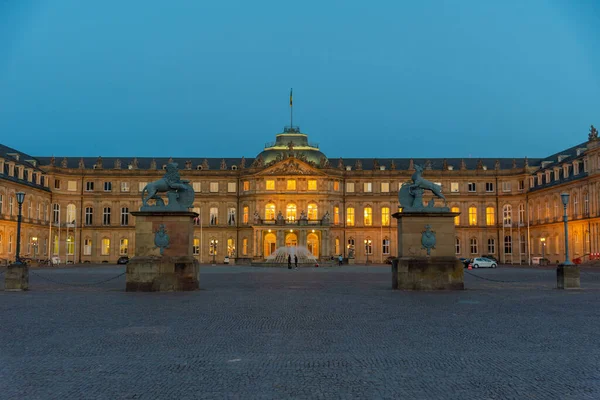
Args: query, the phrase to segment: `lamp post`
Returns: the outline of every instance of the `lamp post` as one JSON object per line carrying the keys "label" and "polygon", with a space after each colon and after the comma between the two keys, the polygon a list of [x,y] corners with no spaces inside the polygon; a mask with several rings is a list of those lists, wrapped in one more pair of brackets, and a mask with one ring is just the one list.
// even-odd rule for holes
{"label": "lamp post", "polygon": [[213,265],[216,265],[216,260],[215,262],[216,255],[216,251],[218,243],[218,240],[216,239],[211,239],[210,244],[211,251],[213,258]]}
{"label": "lamp post", "polygon": [[544,263],[545,257],[545,251],[546,241],[545,237],[544,237],[540,238],[540,239],[542,250],[542,258],[540,262],[540,266],[541,265]]}
{"label": "lamp post", "polygon": [[364,242],[365,246],[366,260],[366,264],[369,264],[369,251],[371,246],[372,240],[370,239],[365,239]]}
{"label": "lamp post", "polygon": [[22,214],[22,205],[24,201],[25,193],[23,192],[17,192],[16,195],[18,206],[18,211],[17,232],[16,255],[15,264],[21,264],[20,255],[21,228]]}
{"label": "lamp post", "polygon": [[561,193],[561,200],[563,204],[564,209],[563,218],[564,226],[565,240],[564,238],[565,244],[565,260],[563,264],[569,266],[574,264],[570,261],[568,243],[568,226],[567,207],[569,199],[569,193]]}
{"label": "lamp post", "polygon": [[33,257],[35,260],[37,256],[38,244],[38,238],[36,237],[32,237],[33,256]]}

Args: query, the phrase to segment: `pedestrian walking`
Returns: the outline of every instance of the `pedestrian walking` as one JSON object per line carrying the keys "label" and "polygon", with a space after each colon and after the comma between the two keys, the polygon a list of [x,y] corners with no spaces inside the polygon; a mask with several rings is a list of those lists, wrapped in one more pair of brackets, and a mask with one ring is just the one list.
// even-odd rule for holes
{"label": "pedestrian walking", "polygon": [[294,257],[295,270],[296,269],[297,271],[298,267],[298,258],[296,254]]}
{"label": "pedestrian walking", "polygon": [[343,260],[343,258],[341,254],[340,254],[338,258],[338,265],[341,266],[342,266]]}
{"label": "pedestrian walking", "polygon": [[288,269],[292,269],[291,259],[291,255],[288,254]]}

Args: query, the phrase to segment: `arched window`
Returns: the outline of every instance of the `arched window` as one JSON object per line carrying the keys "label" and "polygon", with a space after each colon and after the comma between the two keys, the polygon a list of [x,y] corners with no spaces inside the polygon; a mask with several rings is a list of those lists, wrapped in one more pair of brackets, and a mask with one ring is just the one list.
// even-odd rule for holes
{"label": "arched window", "polygon": [[[54,203],[53,206],[53,210],[52,223],[57,224],[55,223],[59,223],[60,217],[60,205],[56,203]],[[11,214],[12,216],[12,212],[11,210]]]}
{"label": "arched window", "polygon": [[512,206],[508,204],[507,204],[503,206],[503,225],[504,227],[508,227],[512,226]]}
{"label": "arched window", "polygon": [[461,252],[461,242],[459,238],[457,236],[455,239],[455,252],[456,254],[460,254]]}
{"label": "arched window", "polygon": [[267,203],[265,207],[265,220],[274,220],[275,218],[275,204],[271,203]]}
{"label": "arched window", "polygon": [[234,238],[231,238],[227,239],[227,255],[230,257],[235,257],[235,243],[233,239]]}
{"label": "arched window", "polygon": [[490,226],[495,225],[495,211],[494,207],[486,207],[486,225]]}
{"label": "arched window", "polygon": [[66,240],[67,242],[67,255],[74,255],[74,250],[75,246],[74,239],[73,235],[69,235]]}
{"label": "arched window", "polygon": [[470,253],[473,254],[477,254],[478,252],[478,243],[476,238],[471,238],[470,241]]}
{"label": "arched window", "polygon": [[477,225],[477,209],[475,206],[471,206],[468,210],[469,220],[469,225],[474,226],[472,225]]}
{"label": "arched window", "polygon": [[367,226],[371,226],[372,224],[372,208],[370,207],[365,207],[364,210],[364,225]]}
{"label": "arched window", "polygon": [[354,258],[355,254],[355,241],[353,237],[350,237],[347,242],[347,254],[348,258]]}
{"label": "arched window", "polygon": [[120,238],[119,254],[122,255],[127,255],[128,253],[128,239],[126,238],[122,238],[121,240]]}
{"label": "arched window", "polygon": [[308,204],[308,213],[307,218],[310,220],[317,220],[318,218],[318,208],[317,204],[311,203],[312,204]]}
{"label": "arched window", "polygon": [[103,238],[102,241],[101,251],[101,255],[108,256],[106,255],[110,255],[110,239],[108,238]]}
{"label": "arched window", "polygon": [[382,207],[381,211],[382,225],[383,226],[389,226],[390,224],[390,208],[388,207]]}
{"label": "arched window", "polygon": [[489,238],[488,241],[488,248],[487,250],[489,254],[495,254],[495,239],[493,238]]}
{"label": "arched window", "polygon": [[92,254],[92,240],[88,238],[84,239],[83,255],[84,255],[88,256]]}
{"label": "arched window", "polygon": [[507,254],[512,254],[512,238],[510,235],[506,235],[504,239],[504,253]]}
{"label": "arched window", "polygon": [[518,205],[518,222],[521,226],[525,224],[525,204],[522,204],[522,203]]}
{"label": "arched window", "polygon": [[333,219],[333,223],[337,225],[338,224],[340,223],[340,210],[339,206],[334,206],[334,212]]}
{"label": "arched window", "polygon": [[347,219],[347,226],[354,226],[355,218],[354,212],[354,208],[353,207],[349,207],[348,206],[346,215]]}
{"label": "arched window", "polygon": [[340,250],[340,240],[337,236],[335,239],[335,249],[334,253],[337,254],[341,254]]}
{"label": "arched window", "polygon": [[286,207],[286,219],[289,221],[295,221],[297,218],[297,208],[295,204],[288,204]]}
{"label": "arched window", "polygon": [[243,238],[242,243],[242,253],[243,255],[247,255],[248,253],[248,240],[247,238]]}
{"label": "arched window", "polygon": [[76,219],[76,206],[73,204],[68,204],[67,207],[66,223],[70,224],[74,224]]}
{"label": "arched window", "polygon": [[[454,224],[457,226],[461,225],[460,224],[460,215],[458,215],[454,217]],[[452,207],[451,210],[451,212],[455,213],[459,213],[460,212],[460,208],[458,207]]]}
{"label": "arched window", "polygon": [[243,206],[242,211],[243,209],[243,222],[244,224],[248,224],[249,218],[249,207],[247,206]]}

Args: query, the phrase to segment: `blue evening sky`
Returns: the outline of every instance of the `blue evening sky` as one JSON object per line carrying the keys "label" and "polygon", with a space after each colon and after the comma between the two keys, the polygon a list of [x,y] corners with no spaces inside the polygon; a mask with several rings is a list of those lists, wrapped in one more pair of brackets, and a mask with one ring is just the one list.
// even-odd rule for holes
{"label": "blue evening sky", "polygon": [[301,1],[195,0],[162,1],[0,0],[0,143],[34,155],[80,156],[253,157],[289,123],[288,89],[294,87],[294,122],[330,157],[541,157],[585,141],[590,124],[600,125],[600,1],[519,0],[486,1],[478,0],[373,0],[305,0]]}

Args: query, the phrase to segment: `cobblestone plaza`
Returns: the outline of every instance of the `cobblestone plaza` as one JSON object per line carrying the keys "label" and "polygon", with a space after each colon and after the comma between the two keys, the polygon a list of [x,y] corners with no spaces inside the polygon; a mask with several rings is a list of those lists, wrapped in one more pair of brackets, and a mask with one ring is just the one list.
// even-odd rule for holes
{"label": "cobblestone plaza", "polygon": [[[392,292],[389,267],[302,268],[298,271],[276,268],[230,267],[202,267],[200,291],[184,293],[125,293],[124,267],[92,266],[74,268],[30,269],[30,292],[16,293],[0,292],[0,398],[13,399],[223,399],[369,399],[600,399],[600,353],[597,336],[600,331],[600,270],[582,268],[582,291],[560,291],[555,289],[555,269],[511,268],[465,271],[465,292]],[[103,281],[100,285],[68,286]]]}

